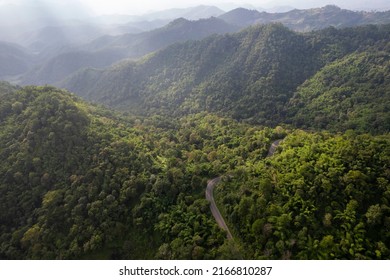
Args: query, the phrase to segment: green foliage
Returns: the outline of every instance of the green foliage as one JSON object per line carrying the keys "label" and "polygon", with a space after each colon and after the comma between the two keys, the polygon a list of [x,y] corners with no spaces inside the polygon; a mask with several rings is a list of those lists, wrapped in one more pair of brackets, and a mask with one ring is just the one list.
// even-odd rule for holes
{"label": "green foliage", "polygon": [[295,113],[292,116],[295,125],[307,127],[313,127],[317,129],[326,129],[336,131],[344,131],[350,129],[360,132],[370,132],[374,133],[387,132],[390,130],[390,117],[388,113],[390,106],[390,98],[389,94],[390,84],[389,43],[381,48],[376,47],[361,53],[355,53],[333,63],[325,67],[300,87],[295,95],[290,101],[290,110]]}
{"label": "green foliage", "polygon": [[[390,155],[388,135],[372,136],[351,131],[338,135],[327,133],[310,133],[298,130],[292,132],[279,126],[273,129],[258,127],[207,113],[201,113],[177,119],[158,116],[143,118],[120,114],[82,102],[72,94],[52,87],[29,87],[14,89],[7,87],[10,92],[1,94],[0,147],[0,257],[4,259],[108,259],[112,258],[141,259],[231,259],[238,258],[261,259],[383,259],[389,257],[389,171]],[[226,235],[214,221],[204,196],[207,179],[222,175],[223,179],[216,189],[216,199],[235,237],[235,241],[226,241]],[[274,155],[267,157],[271,142],[284,138]]]}
{"label": "green foliage", "polygon": [[10,83],[6,82],[0,81],[0,95],[3,95],[15,92],[18,88],[18,86],[11,85]]}
{"label": "green foliage", "polygon": [[132,228],[131,211],[140,195],[146,187],[152,163],[146,154],[144,145],[133,129],[119,122],[115,117],[82,102],[70,94],[51,87],[27,87],[15,93],[2,96],[1,104],[11,104],[10,110],[2,113],[0,135],[0,156],[2,163],[0,170],[0,215],[1,233],[0,237],[2,258],[80,258],[96,251],[109,248],[112,254],[113,248],[120,248],[120,242],[116,243]]}
{"label": "green foliage", "polygon": [[[389,213],[388,189],[390,152],[389,148],[390,140],[389,135],[379,136],[344,134],[346,135],[333,135],[326,133],[308,133],[301,131],[295,131],[284,139],[276,154],[264,160],[256,161],[244,170],[248,176],[235,175],[220,187],[217,195],[227,214],[229,222],[239,234],[247,253],[247,258],[288,259],[374,259],[388,258],[390,239],[386,217]],[[236,170],[241,174],[243,170]]]}
{"label": "green foliage", "polygon": [[[67,92],[51,87],[26,87],[15,92],[1,95],[2,112],[0,126],[0,156],[2,163],[0,170],[0,258],[57,259],[104,258],[184,258],[204,259],[229,258],[228,252],[234,253],[234,247],[224,244],[225,236],[213,219],[204,196],[204,188],[209,177],[224,173],[237,164],[244,165],[244,159],[251,155],[259,157],[266,153],[266,145],[261,142],[285,133],[282,128],[258,130],[232,120],[205,114],[190,116],[180,120],[168,120],[164,118],[136,119],[130,116],[121,116],[105,109],[87,104]],[[242,146],[241,139],[248,142]]]}

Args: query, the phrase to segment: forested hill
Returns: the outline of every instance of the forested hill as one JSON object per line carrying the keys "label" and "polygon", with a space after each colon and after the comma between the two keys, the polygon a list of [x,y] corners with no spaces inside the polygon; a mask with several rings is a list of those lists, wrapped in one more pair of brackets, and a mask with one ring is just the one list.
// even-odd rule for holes
{"label": "forested hill", "polygon": [[[236,140],[247,127],[230,120],[205,115],[185,118],[178,123],[160,118],[145,120],[121,116],[114,112],[85,103],[68,92],[51,87],[34,87],[16,88],[6,84],[0,84],[0,197],[0,259],[139,259],[162,258],[210,259],[234,257],[225,241],[224,234],[215,224],[204,196],[204,187],[208,178],[219,172],[225,172],[238,153]],[[226,148],[217,151],[207,160],[208,149],[214,144],[218,145],[230,142],[228,155]],[[209,130],[210,137],[201,140],[198,133],[205,133]],[[218,165],[218,158],[223,159],[223,164]],[[265,134],[271,137],[272,129]],[[264,138],[265,144],[270,139]],[[217,135],[225,135],[218,139]]]}
{"label": "forested hill", "polygon": [[3,95],[9,94],[14,92],[17,91],[19,87],[11,84],[7,82],[0,82],[0,96]]}
{"label": "forested hill", "polygon": [[[314,108],[309,101],[315,97],[304,97],[303,90],[315,82],[303,82],[311,78],[315,81],[321,74],[315,76],[318,71],[328,72],[338,64],[345,65],[344,72],[334,78],[339,82],[331,83],[324,81],[324,88],[317,93],[307,90],[308,94],[314,94],[321,99],[321,95],[348,80],[348,87],[357,88],[362,82],[367,85],[359,91],[358,95],[364,95],[364,101],[342,103],[346,110],[356,108],[356,104],[370,104],[367,116],[371,114],[378,115],[386,111],[387,106],[375,106],[380,102],[387,105],[389,99],[387,85],[381,82],[388,79],[388,66],[386,58],[389,51],[390,25],[360,27],[341,29],[330,28],[310,33],[296,33],[279,24],[272,24],[247,28],[239,33],[208,37],[204,40],[175,44],[144,59],[137,62],[124,62],[105,70],[87,69],[76,73],[61,85],[89,100],[106,104],[119,109],[145,115],[156,114],[166,114],[179,116],[202,111],[215,112],[241,120],[245,120],[260,124],[273,125],[283,122],[292,122],[304,126],[311,127],[316,113],[309,113],[309,117],[302,118],[299,113]],[[349,77],[348,70],[358,63],[363,64],[367,68],[381,70],[377,80],[368,77],[363,81],[357,73]],[[360,118],[358,114],[352,114],[345,118],[341,118],[339,128],[353,128]],[[336,93],[328,97],[329,110],[340,97]],[[387,131],[388,127],[383,122],[372,131],[380,132]],[[356,92],[351,92],[350,100],[356,100]],[[364,131],[367,125],[356,124]],[[381,99],[374,98],[375,94],[381,95]],[[369,116],[366,122],[375,116]]]}
{"label": "forested hill", "polygon": [[212,17],[213,18],[190,21],[183,18],[177,19],[171,22],[165,26],[154,30],[137,34],[127,34],[115,36],[102,36],[94,40],[90,43],[60,53],[41,63],[22,77],[21,83],[26,85],[29,84],[41,85],[58,83],[77,70],[89,67],[95,67],[100,68],[107,67],[123,59],[135,59],[150,53],[164,48],[174,43],[200,39],[204,38],[213,34],[222,34],[236,31],[240,28],[229,24],[222,20]]}
{"label": "forested hill", "polygon": [[140,57],[148,53],[158,50],[176,42],[181,42],[189,40],[194,40],[201,39],[213,34],[222,34],[230,32],[237,31],[238,27],[231,25],[220,19],[211,16],[210,18],[191,21],[184,18],[179,18],[174,20],[165,26],[154,30],[137,34],[127,34],[116,36],[103,36],[93,41],[84,47],[87,50],[100,50],[106,48],[113,48],[122,49],[127,52],[127,57]]}
{"label": "forested hill", "polygon": [[389,112],[390,106],[390,43],[371,48],[365,51],[353,53],[326,66],[300,86],[287,106],[294,125],[299,126],[340,131],[351,129],[355,131],[376,133],[390,131],[390,116]]}

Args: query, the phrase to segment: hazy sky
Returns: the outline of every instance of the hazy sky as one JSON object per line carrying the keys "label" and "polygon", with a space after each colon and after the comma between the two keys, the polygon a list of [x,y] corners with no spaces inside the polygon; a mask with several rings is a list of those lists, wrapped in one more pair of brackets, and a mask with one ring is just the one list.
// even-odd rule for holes
{"label": "hazy sky", "polygon": [[61,6],[66,6],[75,5],[97,14],[140,14],[152,11],[174,8],[181,8],[200,5],[216,5],[224,9],[232,8],[248,4],[258,8],[260,7],[271,8],[277,6],[290,6],[298,8],[306,8],[323,6],[327,4],[335,4],[343,8],[355,9],[360,8],[377,9],[380,7],[390,7],[390,0],[244,0],[240,1],[236,0],[0,0],[0,4],[20,4],[18,3],[30,4],[34,2],[45,2],[54,3]]}

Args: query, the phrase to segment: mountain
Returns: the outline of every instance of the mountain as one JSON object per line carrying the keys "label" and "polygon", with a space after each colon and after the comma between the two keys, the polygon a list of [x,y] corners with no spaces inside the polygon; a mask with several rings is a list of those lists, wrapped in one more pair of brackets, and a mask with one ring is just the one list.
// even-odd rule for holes
{"label": "mountain", "polygon": [[296,9],[283,13],[275,13],[259,12],[255,10],[250,10],[239,8],[224,14],[219,17],[228,23],[240,26],[247,26],[257,24],[264,24],[278,22],[296,31],[304,31],[317,30],[332,26],[340,28],[347,27],[369,24],[386,24],[390,22],[390,12],[358,12],[342,9],[336,6],[329,5],[322,8],[317,8],[301,10]]}
{"label": "mountain", "polygon": [[19,75],[29,70],[32,65],[33,61],[33,55],[26,49],[20,46],[6,42],[0,42],[0,79],[3,79],[9,76]]}
{"label": "mountain", "polygon": [[99,38],[84,48],[91,50],[98,50],[109,47],[114,48],[131,48],[139,50],[140,55],[133,55],[138,57],[153,51],[167,46],[173,43],[190,40],[195,40],[203,38],[213,34],[221,34],[238,30],[236,28],[215,17],[211,17],[211,18],[192,21],[183,18],[179,18],[174,20],[165,26],[151,31],[138,34],[126,34],[118,36],[109,37],[107,36]]}
{"label": "mountain", "polygon": [[[275,125],[282,122],[287,122],[291,118],[289,102],[301,85],[324,67],[357,51],[364,52],[376,45],[380,49],[388,42],[390,26],[371,26],[343,29],[339,30],[332,28],[304,34],[294,32],[278,24],[251,27],[238,33],[212,36],[203,40],[176,44],[158,52],[149,57],[137,62],[124,62],[105,70],[88,69],[77,73],[66,80],[62,86],[89,100],[106,104],[119,109],[148,115],[157,114],[180,116],[190,113],[205,111],[218,113],[240,120],[245,120],[265,125]],[[382,124],[377,131],[387,131],[386,126]],[[377,112],[386,112],[386,107],[379,107]],[[381,79],[369,82],[379,86]],[[356,77],[352,77],[351,83],[360,81]],[[372,65],[375,69],[383,66]],[[309,107],[302,107],[302,112]],[[310,121],[305,123],[310,126]]]}
{"label": "mountain", "polygon": [[355,131],[375,133],[379,131],[390,131],[390,116],[387,111],[390,106],[390,68],[388,64],[390,57],[390,44],[373,48],[361,52],[357,52],[346,56],[326,66],[300,86],[294,96],[290,101],[289,108],[293,111],[297,109],[293,116],[294,124],[300,126],[304,125],[321,129],[344,131],[350,129]]}
{"label": "mountain", "polygon": [[342,8],[356,11],[360,10],[369,11],[385,11],[390,9],[390,3],[386,0],[377,0],[373,1],[361,0],[347,0],[339,1],[317,0],[310,1],[302,0],[273,0],[263,4],[263,6],[269,10],[273,8],[273,7],[284,6],[286,5],[301,9],[306,9],[318,7],[321,7],[328,4],[333,2],[333,3],[341,6]]}
{"label": "mountain", "polygon": [[181,9],[172,9],[151,13],[142,16],[145,20],[160,19],[169,19],[184,18],[190,20],[207,19],[205,18],[215,17],[219,16],[224,13],[224,11],[214,6],[199,5],[199,6]]}
{"label": "mountain", "polygon": [[196,40],[201,39],[213,34],[221,34],[236,31],[236,27],[230,25],[219,19],[212,17],[212,18],[190,21],[183,18],[178,18],[161,28],[139,34],[128,34],[110,37],[107,36],[99,38],[84,47],[89,50],[99,50],[107,48],[117,49],[127,49],[127,57],[139,57],[156,50],[161,49],[177,42],[181,42],[189,40]]}
{"label": "mountain", "polygon": [[53,84],[62,80],[67,76],[80,69],[87,67],[103,67],[108,66],[122,59],[134,59],[163,48],[175,43],[184,41],[201,39],[216,33],[221,34],[238,30],[237,28],[230,25],[219,19],[215,18],[204,19],[196,21],[190,21],[182,18],[173,21],[164,27],[151,31],[138,34],[128,34],[116,36],[103,36],[80,48],[65,52],[51,58],[35,69],[25,75],[22,84]]}
{"label": "mountain", "polygon": [[162,10],[161,11],[151,12],[141,15],[128,15],[124,14],[102,15],[93,18],[90,20],[97,23],[110,24],[132,24],[140,22],[152,22],[164,20],[165,21],[171,21],[178,18],[184,18],[190,20],[194,20],[205,19],[211,17],[216,17],[224,13],[224,11],[214,6],[201,5],[197,6],[179,9],[178,8]]}
{"label": "mountain", "polygon": [[[138,63],[124,63],[102,72],[98,70],[91,86],[86,93],[77,86],[84,82],[89,83],[84,74],[91,75],[90,71],[77,75],[69,80],[64,86],[82,96],[94,101],[103,101],[112,106],[116,106],[120,104],[122,108],[135,109],[146,109],[151,112],[155,110],[171,114],[179,114],[184,111],[191,110],[206,110],[226,112],[239,118],[253,117],[254,112],[265,114],[262,109],[272,110],[267,103],[259,102],[257,94],[265,95],[270,98],[267,102],[280,101],[281,96],[287,99],[288,92],[292,92],[294,88],[306,79],[301,76],[313,72],[312,68],[314,58],[309,53],[304,41],[303,37],[279,25],[269,25],[250,28],[237,34],[211,37],[204,40],[175,45],[159,52],[144,62]],[[115,85],[121,85],[120,89],[109,89]],[[274,92],[280,90],[279,97],[274,96]],[[106,92],[115,92],[115,95],[106,95]],[[278,106],[274,103],[273,111]],[[285,88],[280,88],[281,83]],[[272,73],[269,79],[265,79]]]}
{"label": "mountain", "polygon": [[265,13],[260,13],[259,11],[255,10],[251,10],[243,8],[237,8],[235,9],[230,11],[218,17],[221,19],[227,22],[228,23],[239,26],[247,26],[252,25]]}
{"label": "mountain", "polygon": [[[20,82],[24,84],[58,84],[69,75],[85,67],[105,68],[123,59],[137,59],[147,54],[167,47],[172,44],[189,40],[199,40],[213,34],[221,34],[238,31],[246,26],[261,23],[282,22],[290,28],[302,31],[322,28],[332,25],[339,27],[353,25],[359,25],[371,23],[378,24],[389,21],[389,12],[354,12],[341,9],[335,6],[327,6],[323,8],[304,10],[295,10],[285,13],[277,13],[273,14],[240,8],[225,14],[217,18],[212,18],[190,21],[183,18],[178,18],[165,26],[146,32],[141,32],[143,28],[147,30],[164,23],[164,20],[157,21],[131,22],[125,25],[105,26],[95,24],[86,24],[80,21],[67,22],[61,21],[56,25],[39,29],[15,36],[15,40],[29,47],[30,51],[36,54],[36,63],[31,71],[25,72]],[[6,76],[10,81],[20,81],[19,77]],[[201,11],[211,7],[197,7]],[[193,12],[198,9],[189,9]]]}
{"label": "mountain", "polygon": [[47,26],[39,29],[34,32],[30,32],[19,35],[21,36],[17,40],[21,44],[36,52],[43,53],[46,49],[64,46],[68,46],[85,44],[92,40],[104,35],[106,30],[98,26],[91,25],[82,23],[74,23],[67,25]]}
{"label": "mountain", "polygon": [[83,51],[70,51],[62,53],[51,58],[41,65],[40,66],[36,66],[22,76],[21,81],[22,84],[33,84],[37,85],[44,84],[53,84],[61,80],[80,69],[87,67],[93,67],[102,68],[107,66],[116,61],[123,59],[123,57],[120,53],[102,50],[102,51],[91,52]]}
{"label": "mountain", "polygon": [[114,30],[118,30],[119,34],[115,34],[117,35],[129,33],[140,33],[150,31],[156,29],[161,28],[173,20],[167,19],[157,19],[155,20],[145,20],[134,22],[128,22],[123,24],[115,25],[114,26]]}

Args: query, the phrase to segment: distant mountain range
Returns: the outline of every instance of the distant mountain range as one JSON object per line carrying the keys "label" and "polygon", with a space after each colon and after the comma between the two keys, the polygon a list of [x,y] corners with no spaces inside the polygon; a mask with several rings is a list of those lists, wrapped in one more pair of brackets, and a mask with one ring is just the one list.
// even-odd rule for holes
{"label": "distant mountain range", "polygon": [[[390,12],[355,12],[342,9],[335,6],[326,6],[322,8],[303,10],[294,10],[282,13],[269,13],[241,8],[222,14],[221,10],[211,6],[200,6],[189,9],[176,9],[150,15],[143,18],[133,18],[133,20],[151,20],[149,21],[136,21],[118,25],[100,25],[96,23],[69,22],[64,25],[46,26],[27,33],[18,35],[18,40],[25,48],[14,46],[22,50],[29,56],[28,63],[21,67],[21,61],[26,61],[22,56],[19,60],[17,55],[11,56],[16,62],[12,69],[17,67],[19,71],[11,70],[1,75],[5,79],[24,84],[58,84],[68,76],[81,69],[89,67],[100,68],[105,68],[124,59],[136,59],[179,42],[202,39],[213,34],[222,34],[234,32],[252,25],[274,23],[278,22],[296,31],[304,31],[317,30],[332,26],[339,28],[369,24],[385,24],[390,22]],[[167,22],[169,17],[174,17],[180,15],[189,18],[198,18],[202,16],[215,15],[220,16],[205,19],[191,20],[183,18],[178,18],[161,27],[159,27]],[[4,65],[8,65],[11,58],[3,56]]]}
{"label": "distant mountain range", "polygon": [[24,73],[29,70],[33,63],[33,56],[29,52],[29,51],[20,46],[6,42],[0,42],[0,79],[4,79],[8,76],[12,76],[17,75]]}
{"label": "distant mountain range", "polygon": [[239,28],[228,24],[222,20],[215,18],[204,19],[196,21],[191,21],[181,18],[170,23],[164,27],[151,31],[138,34],[128,34],[116,36],[103,36],[79,48],[56,55],[28,73],[25,74],[22,80],[23,84],[38,84],[55,83],[60,81],[72,73],[82,68],[89,67],[105,67],[121,60],[130,58],[134,59],[163,48],[175,43],[190,40],[202,39],[213,34],[221,34],[238,30]]}
{"label": "distant mountain range", "polygon": [[116,36],[103,36],[82,47],[84,49],[91,51],[95,51],[110,48],[120,51],[122,48],[127,58],[139,57],[177,42],[200,39],[213,34],[220,34],[237,31],[239,28],[231,25],[220,19],[213,17],[210,18],[192,21],[183,18],[179,18],[171,22],[165,26],[151,31],[137,34],[127,34]]}
{"label": "distant mountain range", "polygon": [[228,23],[239,26],[244,27],[256,24],[265,24],[275,22],[279,22],[292,29],[298,31],[308,31],[321,29],[325,27],[332,26],[341,28],[367,24],[379,24],[388,23],[390,20],[390,11],[386,12],[358,12],[342,9],[336,6],[329,5],[322,8],[309,9],[305,10],[299,10],[295,9],[284,13],[274,13],[260,12],[256,10],[251,10],[240,8],[231,11],[224,14],[219,17]]}
{"label": "distant mountain range", "polygon": [[344,0],[340,1],[318,0],[309,0],[311,1],[303,0],[274,0],[270,1],[265,1],[267,2],[261,5],[263,9],[269,12],[275,12],[275,7],[277,12],[283,12],[277,8],[284,7],[293,7],[299,9],[309,9],[317,7],[321,7],[332,3],[337,5],[345,9],[356,11],[360,10],[365,11],[384,11],[390,9],[390,5],[389,1],[385,0],[376,0],[372,1],[362,0]]}
{"label": "distant mountain range", "polygon": [[195,20],[207,18],[212,17],[218,17],[226,12],[214,6],[199,5],[194,7],[179,9],[171,9],[155,12],[148,13],[143,15],[102,15],[94,18],[91,20],[98,22],[112,24],[121,24],[139,22],[147,21],[164,20],[172,20],[178,18],[184,18],[190,20]]}
{"label": "distant mountain range", "polygon": [[203,19],[211,17],[218,17],[226,12],[214,6],[209,6],[201,5],[193,7],[181,9],[172,9],[156,12],[150,13],[142,16],[136,21],[140,21],[139,19],[146,20],[167,19],[184,18],[190,20],[194,20]]}

